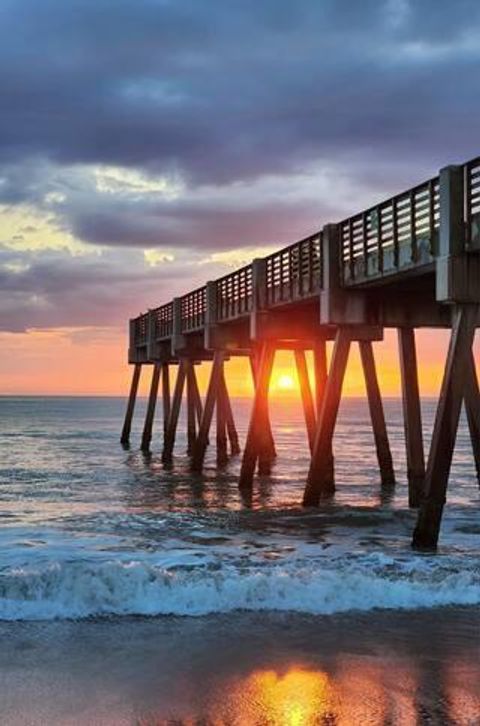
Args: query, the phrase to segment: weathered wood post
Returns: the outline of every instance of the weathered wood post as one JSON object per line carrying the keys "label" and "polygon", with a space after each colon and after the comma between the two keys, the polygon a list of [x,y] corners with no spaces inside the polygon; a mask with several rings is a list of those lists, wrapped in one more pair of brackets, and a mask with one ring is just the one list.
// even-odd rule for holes
{"label": "weathered wood post", "polygon": [[191,464],[192,470],[198,472],[202,470],[212,418],[217,400],[219,387],[223,370],[223,366],[225,354],[223,350],[216,350],[214,354],[211,373],[200,425],[194,448]]}
{"label": "weathered wood post", "polygon": [[305,350],[295,349],[294,354],[299,384],[303,407],[305,421],[310,451],[313,452],[316,427],[316,418],[315,411],[309,378]]}
{"label": "weathered wood post", "polygon": [[319,339],[316,346],[315,359],[317,403],[320,407],[317,413],[317,423],[312,455],[303,500],[304,506],[317,506],[321,496],[332,496],[335,490],[335,484],[333,472],[333,435],[340,402],[342,386],[350,348],[351,336],[349,313],[346,294],[341,286],[342,267],[339,225],[329,224],[322,228],[321,242],[322,274],[320,296],[320,321],[321,325],[338,326],[328,377],[326,373],[326,351],[324,339]]}
{"label": "weathered wood post", "polygon": [[465,389],[465,405],[472,447],[475,463],[477,475],[477,479],[480,487],[480,393],[473,351],[470,357],[468,366],[469,370],[467,375]]}
{"label": "weathered wood post", "polygon": [[[253,341],[263,342],[262,330],[262,322],[266,314],[267,300],[267,275],[266,260],[262,258],[255,258],[252,263],[252,310],[250,318],[250,336]],[[271,426],[267,400],[262,413],[264,417],[262,441],[262,446],[258,456],[258,471],[262,476],[270,473],[273,460],[276,455],[275,446]],[[255,386],[257,383],[257,369],[260,364],[260,358],[258,351],[254,351],[251,360],[253,381]]]}
{"label": "weathered wood post", "polygon": [[222,376],[221,385],[222,393],[224,400],[226,421],[227,433],[230,443],[230,450],[232,455],[238,455],[240,452],[240,448],[239,441],[232,410],[230,399],[227,388],[225,375]]}
{"label": "weathered wood post", "polygon": [[164,462],[171,462],[174,445],[179,415],[186,375],[186,366],[185,361],[182,357],[179,362],[174,390],[164,443],[162,458]]}
{"label": "weathered wood post", "polygon": [[201,397],[199,391],[197,379],[195,369],[195,367],[192,367],[191,379],[193,404],[194,406],[197,424],[199,428],[201,422],[202,414],[203,407]]}
{"label": "weathered wood post", "polygon": [[225,395],[225,388],[224,367],[222,364],[222,370],[220,376],[217,393],[216,406],[216,444],[217,462],[222,465],[225,464],[228,458],[227,443],[227,417]]}
{"label": "weathered wood post", "polygon": [[321,497],[333,495],[335,486],[329,475],[329,457],[332,447],[333,435],[339,407],[343,382],[351,343],[351,332],[347,325],[338,328],[326,386],[317,427],[313,451],[303,501],[305,506],[317,506]]}
{"label": "weathered wood post", "polygon": [[129,446],[132,420],[133,416],[136,399],[138,388],[142,365],[137,362],[134,366],[129,395],[126,413],[121,435],[120,443],[124,446]]}
{"label": "weathered wood post", "polygon": [[463,175],[461,167],[450,166],[440,171],[440,214],[439,257],[436,262],[436,297],[438,302],[454,304],[452,331],[436,415],[427,466],[424,498],[420,506],[412,543],[416,549],[435,549],[437,545],[459,419],[466,388],[466,382],[471,366],[472,347],[479,310],[479,294],[476,284],[472,284],[472,276],[467,268],[468,262],[465,255],[465,241]]}
{"label": "weathered wood post", "polygon": [[418,507],[422,496],[425,477],[425,464],[420,400],[418,378],[418,372],[414,328],[398,328],[398,339],[401,377],[402,399],[406,452],[408,484],[409,507]]}
{"label": "weathered wood post", "polygon": [[167,433],[170,414],[171,401],[170,398],[170,372],[168,363],[164,362],[162,365],[161,382],[162,380],[162,397],[163,419],[163,428],[164,442]]}
{"label": "weathered wood post", "polygon": [[[264,462],[261,468],[268,469],[271,464],[276,457],[276,449],[272,431],[269,413],[267,408],[266,414],[265,427],[265,450],[262,452],[261,457]],[[259,350],[251,351],[249,358],[254,391],[256,389],[257,381],[257,372],[260,360]]]}
{"label": "weathered wood post", "polygon": [[193,361],[190,359],[185,359],[186,373],[187,405],[187,453],[192,454],[196,437],[196,421],[197,413],[196,409],[194,375],[195,376]]}
{"label": "weathered wood post", "polygon": [[382,400],[376,372],[375,362],[373,351],[372,342],[368,340],[360,340],[359,345],[361,360],[364,373],[367,395],[372,426],[380,472],[382,486],[392,486],[395,482],[395,478]]}
{"label": "weathered wood post", "polygon": [[[327,360],[327,354],[326,339],[320,338],[314,342],[313,354],[315,381],[315,398],[316,418],[317,426],[318,423],[327,381],[327,373],[328,369]],[[328,462],[326,465],[325,479],[330,482],[330,486],[334,488],[334,464],[333,449],[331,446],[328,456]]]}
{"label": "weathered wood post", "polygon": [[142,436],[141,445],[141,450],[147,453],[150,449],[150,445],[152,436],[152,431],[155,414],[161,368],[161,364],[157,363],[152,366],[152,376],[146,414]]}
{"label": "weathered wood post", "polygon": [[273,342],[265,341],[261,346],[261,352],[256,377],[256,383],[253,404],[246,441],[244,449],[238,487],[242,490],[251,491],[253,484],[253,479],[256,463],[262,452],[265,452],[268,442],[268,433],[266,425],[268,408],[268,393],[275,352]]}
{"label": "weathered wood post", "polygon": [[449,475],[465,386],[478,312],[478,305],[460,305],[456,308],[454,322],[436,415],[425,480],[425,494],[419,510],[417,523],[413,537],[413,547],[420,549],[436,549],[443,510],[445,502]]}

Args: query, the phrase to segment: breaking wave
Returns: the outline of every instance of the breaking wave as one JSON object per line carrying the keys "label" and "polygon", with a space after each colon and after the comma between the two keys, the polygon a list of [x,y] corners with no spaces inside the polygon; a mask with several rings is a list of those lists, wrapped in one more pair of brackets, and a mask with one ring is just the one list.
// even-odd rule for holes
{"label": "breaking wave", "polygon": [[197,616],[237,610],[262,611],[294,611],[312,614],[332,614],[353,610],[430,608],[435,606],[480,604],[480,573],[478,567],[466,568],[460,572],[447,565],[434,565],[426,558],[401,562],[384,558],[373,562],[371,556],[362,561],[334,568],[269,566],[264,568],[240,568],[233,566],[167,569],[139,561],[126,562],[108,561],[100,563],[76,562],[49,565],[41,569],[16,568],[0,573],[0,620],[43,620],[115,615],[164,615]]}

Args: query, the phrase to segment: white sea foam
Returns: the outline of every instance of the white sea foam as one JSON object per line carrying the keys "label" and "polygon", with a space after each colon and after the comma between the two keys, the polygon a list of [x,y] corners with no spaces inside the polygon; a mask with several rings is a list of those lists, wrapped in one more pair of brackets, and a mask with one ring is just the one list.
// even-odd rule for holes
{"label": "white sea foam", "polygon": [[480,604],[480,575],[477,568],[457,572],[443,565],[424,568],[420,560],[417,568],[405,567],[397,562],[393,572],[391,565],[373,568],[357,563],[334,569],[274,566],[241,570],[231,565],[215,570],[207,568],[168,570],[142,562],[112,562],[90,563],[80,562],[51,565],[44,569],[16,569],[0,576],[0,619],[7,620],[73,618],[107,615],[177,615],[197,616],[240,609],[254,611],[266,610],[293,611],[315,614],[329,614],[357,610],[366,611],[377,608],[409,609],[435,606]]}

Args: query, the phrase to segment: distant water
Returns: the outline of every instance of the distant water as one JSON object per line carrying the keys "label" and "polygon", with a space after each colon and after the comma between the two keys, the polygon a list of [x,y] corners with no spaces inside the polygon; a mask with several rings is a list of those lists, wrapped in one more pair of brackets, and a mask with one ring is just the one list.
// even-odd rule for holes
{"label": "distant water", "polygon": [[[272,415],[278,458],[271,476],[256,481],[252,504],[243,502],[236,485],[240,461],[237,457],[217,472],[214,445],[210,446],[203,477],[190,475],[185,450],[185,427],[181,423],[173,468],[166,470],[161,463],[160,419],[149,458],[137,451],[145,402],[139,401],[130,451],[123,451],[118,442],[125,404],[123,399],[0,397],[0,620],[62,619],[104,615],[204,615],[237,610],[295,611],[306,614],[327,614],[358,610],[421,608],[446,605],[480,605],[480,496],[465,422],[459,434],[438,555],[420,555],[409,550],[415,514],[408,510],[401,406],[397,400],[387,400],[385,406],[398,483],[394,491],[381,492],[368,414],[364,400],[346,400],[342,408],[335,441],[337,493],[334,501],[316,510],[304,510],[300,505],[309,460],[302,412],[295,402],[273,401]],[[234,405],[242,441],[248,423],[249,401],[241,400]],[[423,401],[425,436],[430,434],[435,402]]]}

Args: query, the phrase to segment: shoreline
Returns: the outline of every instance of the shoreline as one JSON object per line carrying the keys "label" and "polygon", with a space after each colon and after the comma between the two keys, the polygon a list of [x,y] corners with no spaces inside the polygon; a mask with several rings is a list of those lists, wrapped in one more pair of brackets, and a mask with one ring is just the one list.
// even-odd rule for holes
{"label": "shoreline", "polygon": [[[413,725],[419,714],[433,724],[474,724],[480,710],[480,697],[477,686],[480,679],[480,606],[466,606],[418,610],[357,612],[334,615],[304,615],[288,612],[238,612],[193,618],[174,616],[150,617],[128,616],[72,621],[0,622],[0,696],[2,717],[8,725],[34,724],[94,724],[102,726],[133,724],[194,723],[245,724],[318,723],[313,718],[335,718],[335,724],[392,722]],[[298,719],[289,721],[286,716],[297,713]]]}

